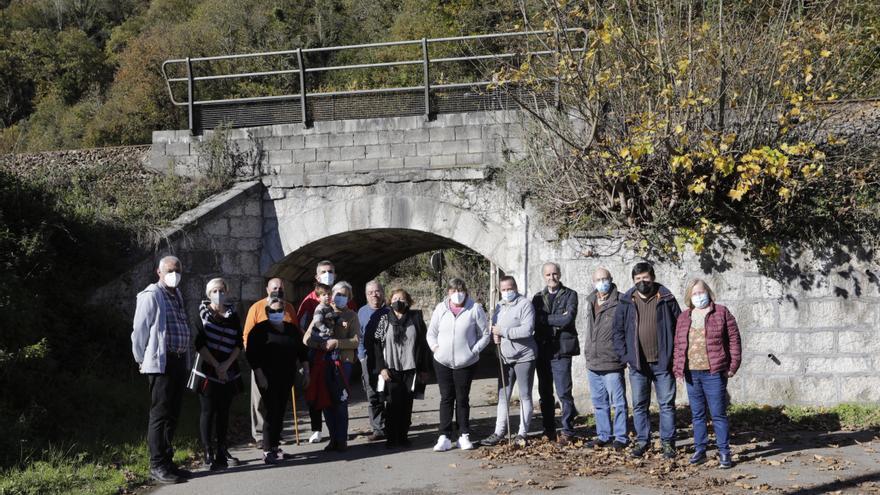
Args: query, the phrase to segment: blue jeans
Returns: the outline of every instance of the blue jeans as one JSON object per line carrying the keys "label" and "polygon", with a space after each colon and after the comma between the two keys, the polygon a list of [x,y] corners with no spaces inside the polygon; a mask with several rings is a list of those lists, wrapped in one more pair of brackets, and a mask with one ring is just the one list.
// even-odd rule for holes
{"label": "blue jeans", "polygon": [[612,436],[612,425],[611,408],[614,408],[613,427],[613,439],[625,445],[628,441],[627,434],[627,402],[625,394],[625,382],[623,370],[613,371],[596,371],[588,370],[588,377],[598,440],[608,442]]}
{"label": "blue jeans", "polygon": [[571,357],[550,358],[539,353],[539,357],[536,361],[539,393],[544,433],[554,437],[556,429],[555,414],[554,385],[557,396],[562,407],[562,434],[571,436],[575,435],[573,425],[575,410],[572,394]]}
{"label": "blue jeans", "polygon": [[630,366],[630,379],[632,390],[633,416],[637,440],[640,444],[649,442],[651,437],[649,411],[651,396],[651,384],[653,383],[658,403],[660,407],[660,439],[664,442],[675,443],[675,411],[674,404],[676,392],[676,381],[670,370],[659,367],[656,363],[642,363],[641,372]]}
{"label": "blue jeans", "polygon": [[[330,439],[340,443],[346,442],[348,438],[348,399],[335,405],[332,405],[324,410],[324,417],[328,428]],[[346,383],[349,383],[353,364],[345,361],[342,365]]]}
{"label": "blue jeans", "polygon": [[708,429],[706,419],[706,408],[707,404],[711,416],[719,453],[730,454],[729,439],[729,423],[727,415],[727,404],[726,391],[728,379],[724,372],[714,373],[707,371],[688,370],[685,375],[687,391],[693,420],[694,442],[696,450],[706,451],[708,443]]}

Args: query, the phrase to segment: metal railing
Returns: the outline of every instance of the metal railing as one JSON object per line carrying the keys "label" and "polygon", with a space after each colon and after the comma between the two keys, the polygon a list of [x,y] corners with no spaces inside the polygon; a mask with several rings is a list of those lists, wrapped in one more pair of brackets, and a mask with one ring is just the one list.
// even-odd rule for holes
{"label": "metal railing", "polygon": [[[582,52],[587,49],[588,35],[586,29],[570,29],[562,32],[544,31],[530,31],[328,47],[166,60],[160,67],[173,105],[187,107],[189,128],[196,133],[223,124],[239,127],[288,123],[302,123],[309,127],[312,121],[412,115],[424,115],[429,119],[439,113],[500,109],[512,106],[516,96],[508,93],[517,90],[508,88],[505,92],[488,90],[492,82],[487,75],[497,68],[477,65],[538,57],[557,57],[559,52],[540,39],[554,36],[557,47],[564,43],[569,52]],[[409,86],[333,91],[310,90],[306,75],[343,71],[374,70],[421,66],[421,84]],[[277,95],[266,95],[198,100],[199,85],[214,81],[246,80],[253,81],[276,76],[294,77],[300,91]],[[421,57],[387,62],[359,63],[344,65],[310,66],[305,62],[308,55],[330,57],[334,53],[392,47],[420,47]],[[541,49],[516,51],[509,49],[500,53],[489,53],[431,57],[431,47],[443,44],[458,43],[466,47],[466,43],[515,40],[523,37],[523,45],[538,44]],[[468,63],[483,72],[477,74],[483,79],[470,82],[444,82],[431,80],[439,64]],[[296,67],[287,69],[242,71],[213,73],[211,63],[247,61],[266,63],[274,59],[295,61]],[[554,97],[557,102],[559,81],[555,81],[555,95],[540,95],[534,100],[547,105]],[[186,101],[176,99],[173,86],[185,85]],[[169,70],[183,72],[185,76],[169,77]]]}

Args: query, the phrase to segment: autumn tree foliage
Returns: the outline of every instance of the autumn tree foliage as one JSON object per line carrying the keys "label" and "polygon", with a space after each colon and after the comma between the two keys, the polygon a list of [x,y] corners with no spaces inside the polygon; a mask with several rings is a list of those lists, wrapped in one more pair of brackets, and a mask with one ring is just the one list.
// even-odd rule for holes
{"label": "autumn tree foliage", "polygon": [[554,55],[527,57],[497,71],[496,88],[524,85],[544,94],[558,92],[559,108],[533,112],[527,142],[528,152],[505,169],[511,181],[536,204],[547,222],[564,234],[613,238],[646,255],[676,259],[688,245],[700,254],[723,239],[741,239],[750,252],[771,263],[787,250],[854,242],[870,247],[878,245],[880,221],[880,155],[876,137],[862,134],[859,111],[877,109],[877,102],[845,103],[878,94],[880,9],[873,2],[768,0],[737,2],[721,0],[545,2],[539,17],[530,18],[529,27],[552,30],[538,45]]}

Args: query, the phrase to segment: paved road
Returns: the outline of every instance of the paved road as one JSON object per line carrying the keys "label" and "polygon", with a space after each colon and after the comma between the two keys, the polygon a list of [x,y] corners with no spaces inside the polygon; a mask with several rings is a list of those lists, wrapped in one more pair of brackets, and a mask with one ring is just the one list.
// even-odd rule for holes
{"label": "paved road", "polygon": [[[481,466],[486,462],[460,450],[437,454],[430,449],[436,440],[438,392],[436,386],[429,386],[424,400],[415,402],[411,448],[406,450],[387,450],[382,442],[369,443],[362,434],[352,441],[346,453],[324,453],[325,440],[322,444],[283,445],[284,450],[297,457],[275,467],[262,464],[260,450],[252,446],[242,446],[233,451],[245,464],[219,473],[199,471],[188,483],[158,488],[155,493],[163,495],[188,494],[277,494],[344,493],[363,494],[548,493],[539,485],[525,485],[524,480],[540,480],[543,474],[525,461],[513,463],[496,462],[491,470]],[[755,441],[741,440],[733,448],[743,459],[733,470],[686,468],[679,479],[698,477],[709,480],[727,479],[722,486],[708,484],[706,489],[684,490],[691,493],[752,493],[756,490],[768,493],[817,494],[841,490],[845,493],[880,493],[880,441],[875,432],[849,433],[835,432],[795,436],[795,443],[786,443],[791,437]],[[605,476],[557,476],[552,493],[643,494],[682,493],[679,483],[641,482],[654,472],[650,465],[630,466]],[[475,381],[472,393],[472,421],[476,440],[490,434],[494,426],[495,408],[493,404],[494,378],[483,378]],[[355,395],[350,409],[352,433],[367,432],[366,406],[360,393]],[[309,435],[306,414],[300,414],[302,439]],[[589,455],[589,449],[571,451],[571,455]],[[533,431],[540,423],[539,416],[533,423]],[[520,480],[519,485],[510,486],[512,480]],[[690,444],[689,438],[679,445]],[[751,436],[742,430],[740,435]]]}

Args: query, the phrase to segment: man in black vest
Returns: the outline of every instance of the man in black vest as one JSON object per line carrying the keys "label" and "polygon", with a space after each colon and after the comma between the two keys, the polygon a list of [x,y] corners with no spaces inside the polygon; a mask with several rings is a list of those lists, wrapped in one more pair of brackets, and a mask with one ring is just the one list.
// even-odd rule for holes
{"label": "man in black vest", "polygon": [[557,440],[555,416],[554,386],[562,408],[562,431],[558,439],[559,443],[564,444],[571,442],[575,433],[573,423],[576,412],[572,395],[572,384],[571,367],[572,357],[580,354],[579,342],[575,323],[578,307],[578,294],[573,290],[562,285],[560,281],[561,270],[558,264],[549,261],[542,266],[542,273],[546,288],[534,295],[532,301],[535,317],[535,336],[538,346],[538,358],[536,362],[537,375],[544,434],[549,440]]}

